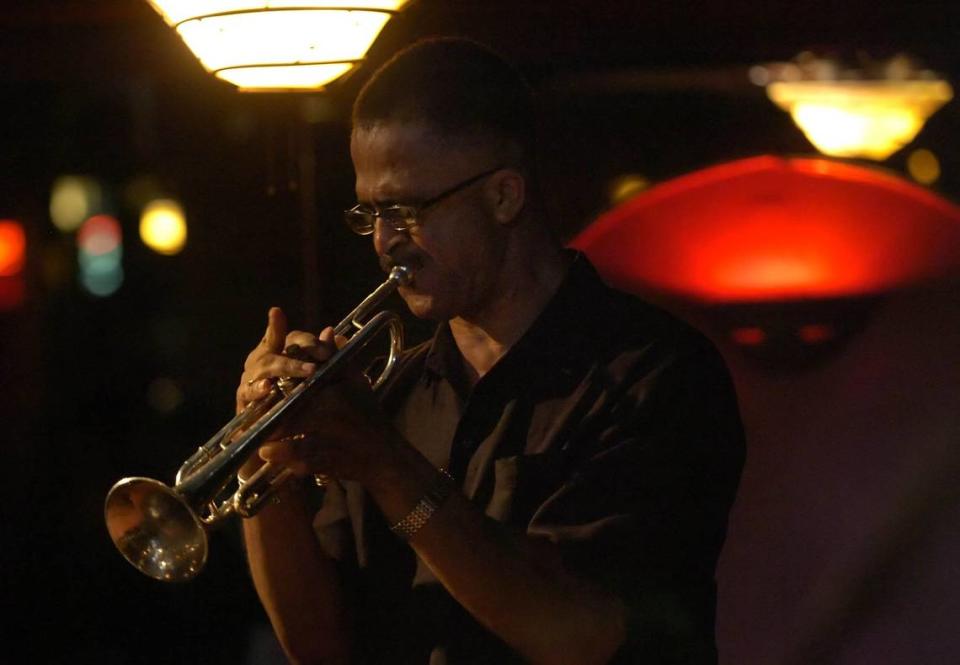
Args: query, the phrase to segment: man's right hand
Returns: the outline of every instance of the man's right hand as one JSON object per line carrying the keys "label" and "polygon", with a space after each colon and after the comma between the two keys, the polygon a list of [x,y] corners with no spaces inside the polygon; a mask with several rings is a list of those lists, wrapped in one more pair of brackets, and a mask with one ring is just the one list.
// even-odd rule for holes
{"label": "man's right hand", "polygon": [[[250,403],[269,394],[276,380],[281,377],[305,378],[313,374],[321,363],[326,362],[335,352],[332,328],[327,328],[318,336],[302,331],[287,332],[287,320],[283,311],[276,306],[269,309],[266,331],[259,344],[248,354],[236,393],[237,414],[246,409]],[[241,477],[248,477],[263,463],[258,455],[253,455],[241,470]],[[284,352],[296,346],[296,358]]]}
{"label": "man's right hand", "polygon": [[[236,394],[236,405],[238,413],[246,408],[249,403],[268,394],[274,381],[280,377],[305,378],[313,374],[319,365],[328,360],[335,351],[331,329],[324,330],[319,337],[303,330],[287,332],[287,319],[281,308],[273,307],[268,311],[268,324],[263,338],[247,357]],[[286,354],[285,350],[296,347],[296,357]]]}

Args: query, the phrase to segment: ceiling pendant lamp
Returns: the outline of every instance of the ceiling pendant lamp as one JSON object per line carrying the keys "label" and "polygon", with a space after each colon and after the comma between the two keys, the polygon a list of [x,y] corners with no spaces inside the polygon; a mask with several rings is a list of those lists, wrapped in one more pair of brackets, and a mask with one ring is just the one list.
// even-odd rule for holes
{"label": "ceiling pendant lamp", "polygon": [[932,72],[916,68],[908,58],[900,56],[862,68],[844,68],[834,60],[817,58],[803,53],[794,62],[769,66],[750,73],[766,86],[767,96],[783,110],[789,112],[793,120],[819,152],[835,157],[860,158],[882,161],[911,142],[931,115],[952,98],[952,87]]}
{"label": "ceiling pendant lamp", "polygon": [[147,0],[151,5],[181,37],[207,71],[247,92],[316,90],[344,75],[362,61],[367,51],[391,16],[401,10],[408,0],[328,0],[320,3],[301,0]]}

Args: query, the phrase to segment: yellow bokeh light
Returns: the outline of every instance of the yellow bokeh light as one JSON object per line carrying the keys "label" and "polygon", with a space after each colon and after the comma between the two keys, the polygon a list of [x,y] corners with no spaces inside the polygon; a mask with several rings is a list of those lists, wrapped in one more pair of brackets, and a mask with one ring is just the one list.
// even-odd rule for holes
{"label": "yellow bokeh light", "polygon": [[335,0],[318,5],[306,0],[275,0],[270,2],[246,0],[211,0],[201,3],[191,0],[149,0],[151,4],[179,34],[206,70],[246,91],[316,89],[343,75],[359,63],[392,14],[403,8],[408,0]]}
{"label": "yellow bokeh light", "polygon": [[914,180],[925,185],[932,185],[940,178],[941,172],[940,163],[937,157],[932,151],[925,149],[919,149],[914,151],[908,156],[907,163],[907,168],[909,173]]}
{"label": "yellow bokeh light", "polygon": [[141,215],[139,230],[142,241],[153,250],[164,255],[173,255],[179,253],[185,245],[187,236],[187,229],[185,216],[181,206],[176,201],[169,199],[159,199],[151,202],[145,207]]}
{"label": "yellow bokeh light", "polygon": [[793,81],[772,83],[766,88],[769,98],[789,113],[813,145],[823,154],[841,157],[864,157],[880,161],[885,159],[913,140],[931,114],[952,98],[952,88],[944,81]]}
{"label": "yellow bokeh light", "polygon": [[619,176],[613,180],[608,190],[611,205],[618,205],[646,190],[650,187],[650,182],[647,178],[640,174],[634,173],[630,173]]}
{"label": "yellow bokeh light", "polygon": [[68,233],[74,231],[90,216],[100,212],[102,197],[101,189],[98,183],[92,178],[84,176],[63,176],[56,179],[52,185],[49,211],[52,222],[61,232]]}

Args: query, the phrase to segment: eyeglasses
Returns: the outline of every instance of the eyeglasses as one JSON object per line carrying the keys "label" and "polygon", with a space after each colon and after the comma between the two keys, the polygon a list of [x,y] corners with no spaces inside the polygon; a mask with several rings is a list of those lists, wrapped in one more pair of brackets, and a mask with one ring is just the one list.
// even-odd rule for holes
{"label": "eyeglasses", "polygon": [[390,227],[398,231],[408,231],[418,224],[418,217],[428,208],[502,169],[502,166],[497,166],[458,183],[437,195],[416,205],[391,205],[382,209],[376,207],[359,204],[344,212],[345,221],[354,232],[360,235],[368,235],[373,232],[378,218]]}

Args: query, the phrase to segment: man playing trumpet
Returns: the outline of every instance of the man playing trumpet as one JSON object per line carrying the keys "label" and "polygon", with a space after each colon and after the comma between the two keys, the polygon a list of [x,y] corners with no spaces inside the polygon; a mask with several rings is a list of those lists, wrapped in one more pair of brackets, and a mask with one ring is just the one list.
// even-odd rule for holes
{"label": "man playing trumpet", "polygon": [[[463,40],[430,40],[399,53],[370,79],[355,102],[351,140],[358,203],[346,216],[356,232],[371,235],[382,264],[409,266],[414,278],[399,291],[413,314],[439,322],[434,339],[405,353],[386,387],[375,396],[358,374],[317,390],[259,457],[289,467],[302,479],[283,486],[274,502],[243,524],[253,581],[282,645],[292,661],[316,663],[572,663],[714,663],[714,570],[743,461],[743,439],[733,389],[720,356],[702,336],[663,312],[603,285],[585,257],[564,250],[553,236],[537,199],[531,94],[515,70],[486,48]],[[267,393],[277,376],[308,377],[336,350],[332,332],[289,331],[282,311],[271,309],[265,339],[249,354],[237,393],[238,409]],[[322,492],[311,484],[314,473],[333,479]],[[257,458],[240,471],[246,478],[262,460]]]}

